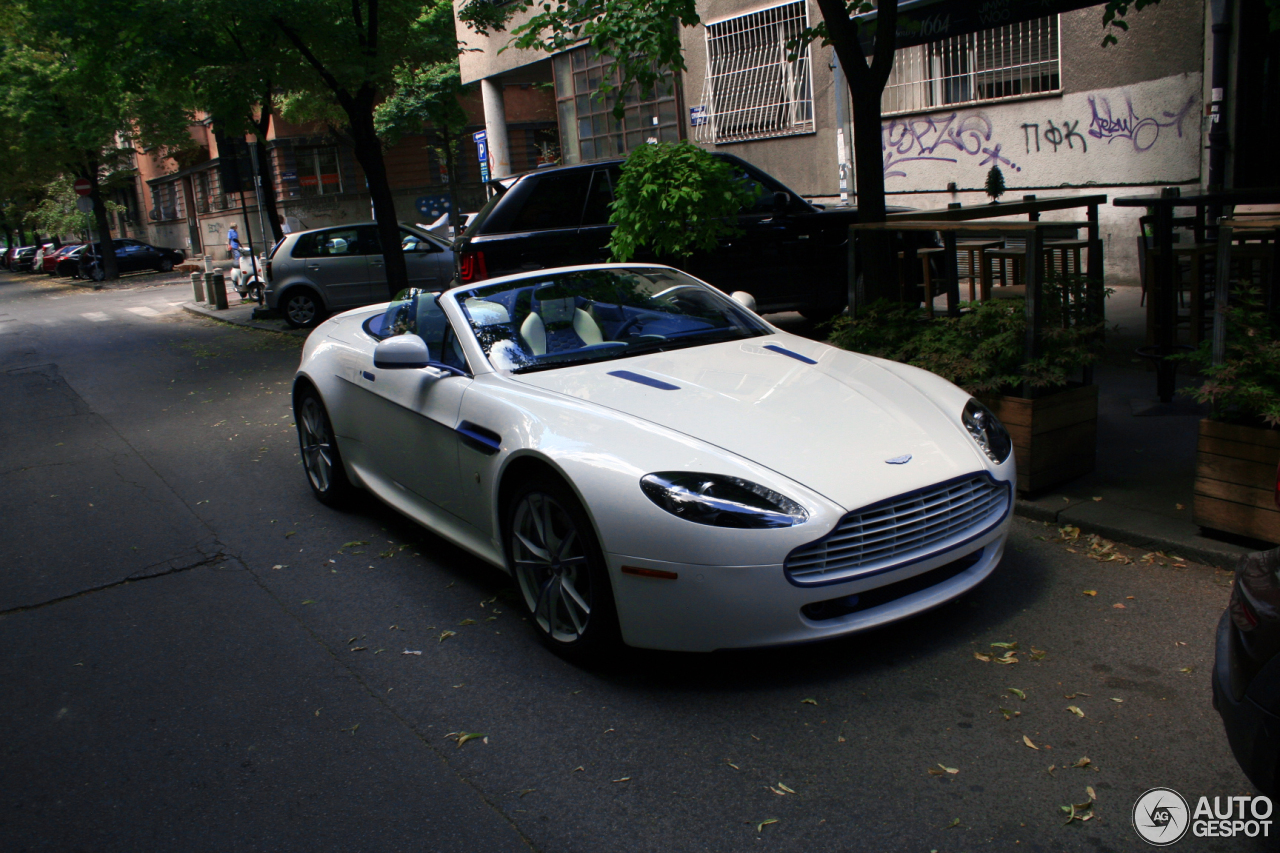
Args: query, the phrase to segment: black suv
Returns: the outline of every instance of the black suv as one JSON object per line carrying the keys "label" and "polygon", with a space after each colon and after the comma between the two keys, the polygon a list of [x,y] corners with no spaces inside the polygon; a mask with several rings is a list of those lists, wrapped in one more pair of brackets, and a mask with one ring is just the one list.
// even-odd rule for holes
{"label": "black suv", "polygon": [[[729,162],[739,177],[760,187],[755,205],[740,212],[738,220],[743,233],[720,241],[716,250],[696,253],[679,266],[727,292],[742,290],[753,294],[760,312],[797,310],[811,319],[823,319],[843,309],[847,302],[848,225],[856,220],[856,210],[849,208],[827,210],[814,206],[770,176],[735,156],[715,155]],[[608,261],[610,203],[623,160],[616,160],[542,170],[521,176],[486,204],[455,244],[458,282],[468,283],[491,277],[536,269]],[[660,260],[650,255],[634,259],[642,263]]]}

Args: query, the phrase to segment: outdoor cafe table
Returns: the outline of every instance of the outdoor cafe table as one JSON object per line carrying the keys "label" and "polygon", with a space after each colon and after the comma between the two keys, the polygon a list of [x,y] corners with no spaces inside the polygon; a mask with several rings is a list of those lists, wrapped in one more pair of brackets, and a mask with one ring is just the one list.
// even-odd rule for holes
{"label": "outdoor cafe table", "polygon": [[[1206,208],[1213,210],[1240,204],[1280,204],[1280,188],[1254,190],[1235,190],[1184,196],[1164,193],[1160,195],[1124,197],[1112,200],[1115,206],[1149,208],[1154,211],[1155,269],[1151,291],[1154,346],[1139,350],[1140,354],[1155,360],[1157,368],[1157,394],[1162,402],[1171,402],[1174,395],[1176,362],[1168,359],[1178,351],[1176,327],[1178,295],[1173,247],[1174,208],[1196,208],[1196,222],[1203,222]],[[1222,265],[1229,262],[1227,256],[1219,252],[1218,287],[1224,302],[1227,270],[1223,271]],[[1215,341],[1222,321],[1215,315]]]}

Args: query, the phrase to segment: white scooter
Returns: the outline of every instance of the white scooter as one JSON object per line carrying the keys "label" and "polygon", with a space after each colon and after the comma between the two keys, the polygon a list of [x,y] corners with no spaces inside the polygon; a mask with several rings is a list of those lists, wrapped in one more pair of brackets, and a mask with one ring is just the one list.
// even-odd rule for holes
{"label": "white scooter", "polygon": [[230,274],[231,284],[242,300],[260,302],[262,293],[266,258],[265,254],[257,258],[257,276],[254,275],[253,263],[248,253],[243,253],[238,266],[232,268]]}

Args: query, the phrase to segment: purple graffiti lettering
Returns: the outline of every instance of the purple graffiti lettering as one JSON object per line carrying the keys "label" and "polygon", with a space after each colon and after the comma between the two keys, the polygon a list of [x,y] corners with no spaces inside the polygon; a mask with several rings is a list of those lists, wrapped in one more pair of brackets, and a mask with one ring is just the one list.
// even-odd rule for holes
{"label": "purple graffiti lettering", "polygon": [[885,177],[904,177],[906,172],[893,168],[903,163],[921,160],[956,163],[958,155],[976,156],[984,152],[984,145],[990,143],[993,129],[990,120],[981,114],[970,114],[960,119],[954,112],[944,117],[927,116],[893,120],[882,126],[882,143]]}
{"label": "purple graffiti lettering", "polygon": [[1111,143],[1117,139],[1128,139],[1136,152],[1148,151],[1158,139],[1162,128],[1173,127],[1180,139],[1182,135],[1182,122],[1195,105],[1196,97],[1193,93],[1179,112],[1162,111],[1163,120],[1151,116],[1139,118],[1130,99],[1126,96],[1127,115],[1114,115],[1108,99],[1100,96],[1089,96],[1092,115],[1088,135]]}
{"label": "purple graffiti lettering", "polygon": [[1002,144],[997,144],[992,148],[984,148],[981,152],[987,156],[979,164],[980,167],[990,164],[1003,164],[1012,168],[1016,171],[1021,171],[1021,168],[1001,154]]}

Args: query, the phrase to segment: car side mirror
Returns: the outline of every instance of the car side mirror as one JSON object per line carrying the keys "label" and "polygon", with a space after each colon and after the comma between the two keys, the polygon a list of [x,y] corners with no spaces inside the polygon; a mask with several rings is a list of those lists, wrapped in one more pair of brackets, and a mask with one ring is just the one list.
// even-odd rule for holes
{"label": "car side mirror", "polygon": [[428,345],[417,334],[402,334],[384,340],[378,343],[374,350],[374,367],[384,369],[415,369],[428,367],[430,360]]}
{"label": "car side mirror", "polygon": [[772,209],[775,214],[784,214],[790,209],[790,195],[785,192],[779,191],[774,193]]}
{"label": "car side mirror", "polygon": [[731,298],[750,311],[756,314],[757,308],[756,300],[753,295],[744,291],[736,291],[731,294]]}

